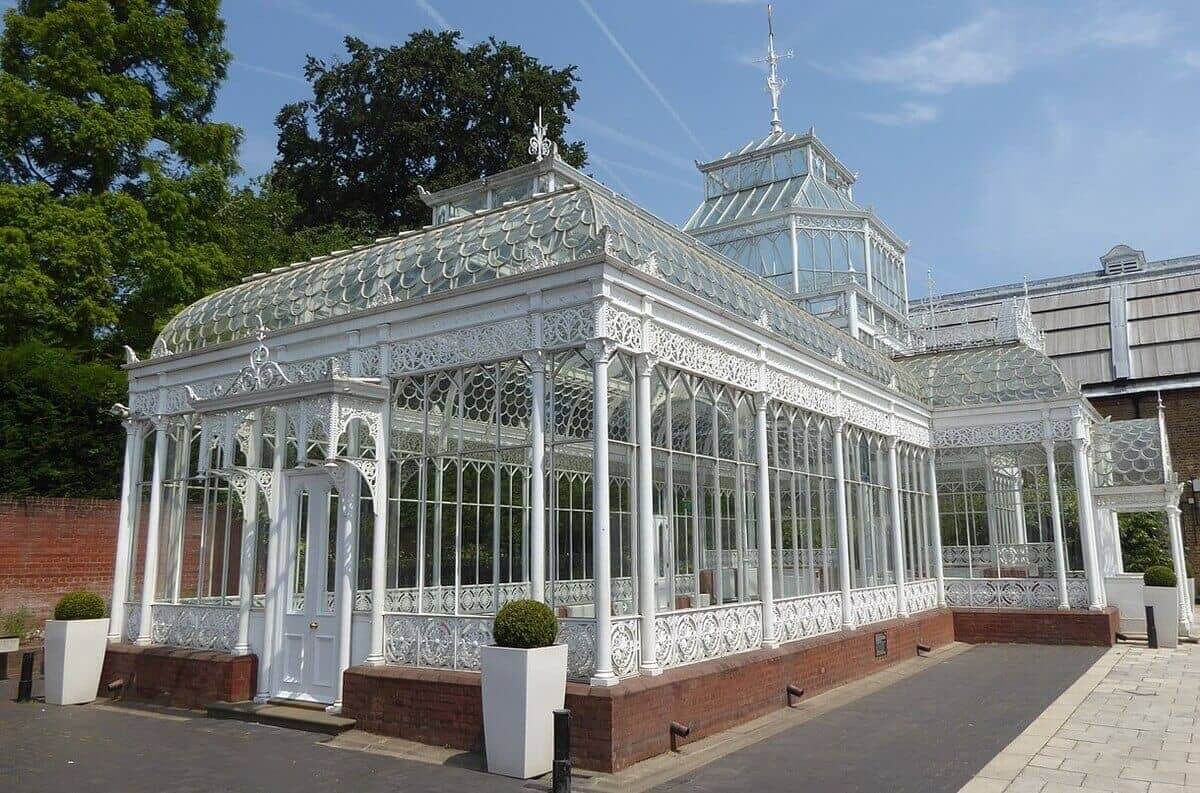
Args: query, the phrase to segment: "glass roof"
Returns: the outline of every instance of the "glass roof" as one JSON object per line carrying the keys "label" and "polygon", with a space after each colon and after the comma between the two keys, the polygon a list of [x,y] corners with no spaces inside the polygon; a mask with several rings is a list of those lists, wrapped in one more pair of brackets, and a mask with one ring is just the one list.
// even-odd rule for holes
{"label": "glass roof", "polygon": [[885,385],[894,381],[903,392],[917,398],[921,386],[911,374],[880,353],[836,330],[787,300],[785,295],[680,231],[578,175],[580,184],[504,207],[275,270],[199,300],[168,322],[155,345],[155,356],[184,352],[251,335],[258,314],[272,331],[505,277],[532,255],[535,244],[551,262],[572,262],[599,245],[603,226],[613,229],[615,256],[629,262],[641,261],[654,251],[662,278],[754,322],[765,316],[768,327],[811,352],[831,360],[840,358],[846,367]]}
{"label": "glass roof", "polygon": [[700,205],[685,224],[684,229],[689,231],[748,218],[784,208],[816,209],[828,209],[859,212],[863,211],[855,202],[842,195],[819,179],[808,175],[775,182],[751,189],[709,198]]}
{"label": "glass roof", "polygon": [[1023,344],[1015,344],[952,350],[898,359],[896,363],[922,382],[922,397],[930,406],[947,408],[1002,404],[1014,402],[1060,398],[1078,393],[1078,389],[1046,355]]}
{"label": "glass roof", "polygon": [[1095,470],[1096,486],[1103,487],[1164,484],[1164,453],[1160,424],[1157,418],[1118,421],[1105,422],[1096,425],[1093,434],[1095,445]]}

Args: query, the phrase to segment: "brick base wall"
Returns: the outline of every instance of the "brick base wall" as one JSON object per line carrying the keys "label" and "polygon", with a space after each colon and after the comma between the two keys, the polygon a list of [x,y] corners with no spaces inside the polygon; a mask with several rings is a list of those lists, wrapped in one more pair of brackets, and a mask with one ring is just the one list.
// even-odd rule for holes
{"label": "brick base wall", "polygon": [[110,645],[106,653],[99,688],[99,697],[107,697],[109,683],[119,679],[126,681],[124,698],[188,708],[199,708],[216,701],[244,701],[254,697],[257,678],[257,659],[255,655],[235,656],[221,652],[153,646]]}
{"label": "brick base wall", "polygon": [[1114,606],[1102,611],[1014,610],[979,609],[953,609],[954,634],[957,641],[972,643],[1015,643],[1060,644],[1095,646],[1111,646],[1115,644],[1119,620],[1118,610]]}
{"label": "brick base wall", "polygon": [[[867,675],[915,655],[917,642],[937,647],[953,641],[953,622],[949,611],[936,611],[908,619],[881,623],[856,631],[831,635],[670,670],[659,676],[627,680],[612,689],[568,683],[566,705],[573,713],[572,738],[573,762],[580,767],[612,772],[669,750],[668,722],[677,720],[692,727],[691,740],[718,732],[785,706],[787,684],[799,685],[810,695]],[[479,675],[469,673],[392,667],[359,667],[346,671],[343,689],[343,715],[357,719],[360,729],[469,751],[483,746]],[[875,658],[875,633],[887,634],[887,656]]]}

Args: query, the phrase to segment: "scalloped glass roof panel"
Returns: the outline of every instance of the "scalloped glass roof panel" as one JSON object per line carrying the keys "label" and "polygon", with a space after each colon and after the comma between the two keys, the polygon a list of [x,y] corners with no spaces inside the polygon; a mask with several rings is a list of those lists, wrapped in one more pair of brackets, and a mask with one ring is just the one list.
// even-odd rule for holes
{"label": "scalloped glass roof panel", "polygon": [[584,187],[572,187],[526,202],[284,268],[207,296],[178,314],[165,327],[155,345],[155,356],[188,351],[252,335],[258,315],[271,331],[493,280],[520,270],[539,247],[548,263],[571,262],[599,249],[604,225],[614,231],[613,250],[617,257],[633,264],[655,254],[661,277],[736,314],[766,326],[809,351],[831,360],[839,358],[846,367],[884,385],[894,382],[908,396],[919,397],[920,385],[909,373],[878,352],[831,327],[789,302],[787,297],[676,228],[608,194]]}
{"label": "scalloped glass roof panel", "polygon": [[1098,423],[1093,430],[1095,449],[1093,469],[1097,486],[1102,487],[1149,485],[1165,484],[1164,467],[1164,454],[1160,424],[1157,418],[1148,418]]}
{"label": "scalloped glass roof panel", "polygon": [[749,218],[784,208],[814,209],[862,212],[861,207],[820,180],[810,176],[803,176],[770,183],[765,185],[705,199],[684,225],[684,230],[693,231]]}
{"label": "scalloped glass roof panel", "polygon": [[1059,398],[1076,394],[1077,390],[1053,361],[1043,354],[1022,344],[1011,344],[947,351],[907,358],[897,359],[896,363],[907,370],[922,383],[922,397],[930,406],[946,408],[992,405]]}

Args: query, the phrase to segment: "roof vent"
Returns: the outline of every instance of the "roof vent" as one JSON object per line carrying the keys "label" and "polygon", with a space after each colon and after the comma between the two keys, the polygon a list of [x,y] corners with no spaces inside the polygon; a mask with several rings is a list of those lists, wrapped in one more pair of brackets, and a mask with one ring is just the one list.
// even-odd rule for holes
{"label": "roof vent", "polygon": [[1147,268],[1146,258],[1143,251],[1134,249],[1124,244],[1117,244],[1107,254],[1100,259],[1105,276],[1113,276],[1143,271]]}

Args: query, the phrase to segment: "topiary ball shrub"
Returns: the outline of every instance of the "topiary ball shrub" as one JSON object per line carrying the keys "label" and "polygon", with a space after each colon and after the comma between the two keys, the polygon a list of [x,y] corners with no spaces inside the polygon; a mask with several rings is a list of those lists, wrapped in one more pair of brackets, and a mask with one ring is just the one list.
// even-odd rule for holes
{"label": "topiary ball shrub", "polygon": [[1148,568],[1144,573],[1144,585],[1154,587],[1175,587],[1177,584],[1177,579],[1175,573],[1171,567],[1159,565]]}
{"label": "topiary ball shrub", "polygon": [[78,591],[64,595],[55,606],[53,616],[54,620],[87,620],[104,618],[106,610],[105,601],[100,596],[90,592]]}
{"label": "topiary ball shrub", "polygon": [[519,600],[507,603],[494,618],[493,637],[496,645],[500,647],[531,649],[551,646],[555,643],[558,628],[557,621],[552,611],[546,604],[532,600]]}

